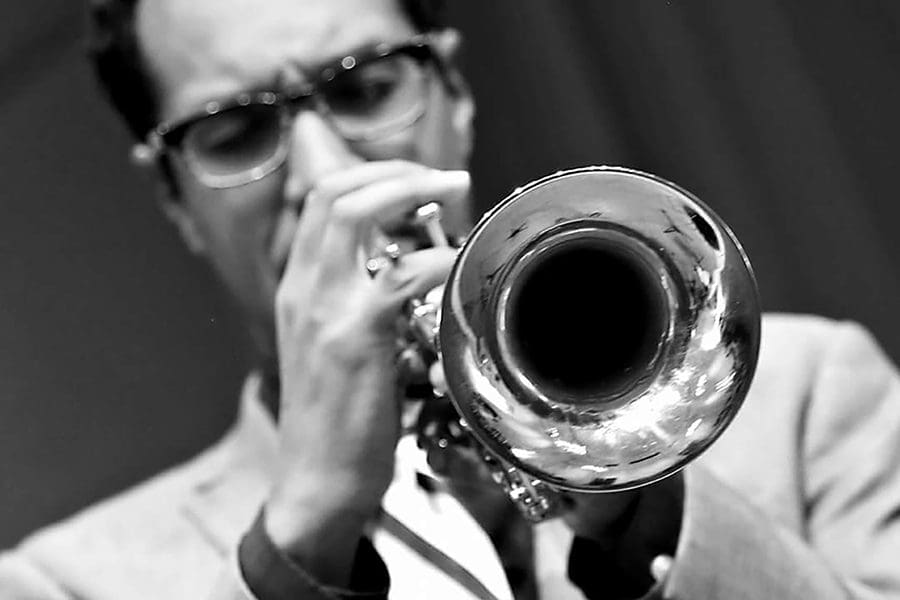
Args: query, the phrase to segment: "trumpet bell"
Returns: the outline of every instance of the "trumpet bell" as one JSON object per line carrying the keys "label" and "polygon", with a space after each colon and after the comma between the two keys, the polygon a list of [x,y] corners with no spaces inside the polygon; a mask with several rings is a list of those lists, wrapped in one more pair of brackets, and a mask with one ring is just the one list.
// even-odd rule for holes
{"label": "trumpet bell", "polygon": [[592,167],[557,173],[519,189],[482,218],[465,242],[445,287],[440,316],[439,348],[450,396],[470,433],[501,464],[555,488],[591,492],[617,491],[645,485],[672,474],[707,448],[724,430],[742,403],[755,370],[759,341],[759,300],[749,262],[735,237],[720,219],[689,192],[655,176],[623,168]]}

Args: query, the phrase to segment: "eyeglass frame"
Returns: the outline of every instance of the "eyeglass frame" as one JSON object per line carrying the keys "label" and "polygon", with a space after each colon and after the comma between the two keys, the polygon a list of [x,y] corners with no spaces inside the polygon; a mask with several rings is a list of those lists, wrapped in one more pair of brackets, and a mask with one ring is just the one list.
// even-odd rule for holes
{"label": "eyeglass frame", "polygon": [[[182,141],[189,128],[202,120],[239,107],[260,104],[282,107],[288,123],[305,107],[309,106],[320,115],[333,122],[333,117],[327,103],[322,100],[320,91],[338,76],[366,64],[397,54],[409,55],[421,64],[430,63],[444,82],[448,82],[447,67],[435,46],[432,34],[424,33],[398,43],[382,43],[329,62],[318,70],[318,75],[297,86],[289,86],[281,91],[265,90],[253,92],[239,92],[224,100],[211,100],[204,107],[184,117],[160,123],[149,131],[145,141],[134,146],[132,154],[140,163],[156,160],[175,149],[183,153]],[[216,189],[239,187],[262,179],[278,169],[285,161],[290,144],[280,140],[277,151],[263,163],[246,171],[229,175],[210,175],[193,166],[190,160],[186,160],[191,173],[206,186]],[[350,142],[375,141],[406,129],[420,120],[427,111],[427,102],[423,102],[421,108],[397,124],[370,136],[348,136],[336,129],[343,138]]]}

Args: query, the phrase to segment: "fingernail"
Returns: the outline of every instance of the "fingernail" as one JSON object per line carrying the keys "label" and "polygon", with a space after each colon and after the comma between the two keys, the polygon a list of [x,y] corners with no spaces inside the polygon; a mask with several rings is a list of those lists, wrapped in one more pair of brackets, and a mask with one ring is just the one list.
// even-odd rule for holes
{"label": "fingernail", "polygon": [[446,175],[448,181],[454,184],[461,185],[467,185],[470,180],[470,175],[468,171],[464,170],[451,170],[447,171],[444,171],[445,177]]}

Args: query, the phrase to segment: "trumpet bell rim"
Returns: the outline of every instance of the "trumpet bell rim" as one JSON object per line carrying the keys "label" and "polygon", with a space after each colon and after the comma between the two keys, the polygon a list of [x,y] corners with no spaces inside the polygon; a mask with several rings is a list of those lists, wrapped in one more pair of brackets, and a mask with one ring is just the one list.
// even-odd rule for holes
{"label": "trumpet bell rim", "polygon": [[[708,447],[731,421],[746,394],[755,368],[759,342],[759,300],[748,260],[733,234],[713,212],[683,189],[652,175],[619,167],[591,167],[556,173],[515,191],[479,221],[462,248],[447,283],[442,304],[439,346],[450,396],[474,437],[496,458],[556,488],[592,492],[616,491],[644,485],[673,474]],[[648,336],[654,343],[633,356],[636,375],[588,385],[587,394],[563,382],[556,386],[536,368],[518,336],[529,327],[521,324],[520,294],[542,263],[563,252],[569,243],[620,257],[635,269],[649,295],[665,299],[665,309],[653,311]]]}

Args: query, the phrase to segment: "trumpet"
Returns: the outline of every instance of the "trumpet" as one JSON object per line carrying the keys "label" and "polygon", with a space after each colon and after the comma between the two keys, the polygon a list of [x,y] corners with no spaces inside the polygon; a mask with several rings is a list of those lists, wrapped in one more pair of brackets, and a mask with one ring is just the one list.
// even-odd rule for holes
{"label": "trumpet", "polygon": [[[440,299],[426,298],[412,305],[409,326],[440,362],[460,426],[474,442],[507,494],[529,520],[537,522],[553,514],[561,490],[595,493],[621,491],[647,485],[675,473],[709,447],[735,417],[751,383],[759,349],[760,313],[757,288],[750,264],[736,237],[717,215],[687,191],[654,175],[620,167],[589,167],[559,172],[518,188],[479,221],[461,247]],[[433,228],[437,213],[431,206],[422,212]]]}

